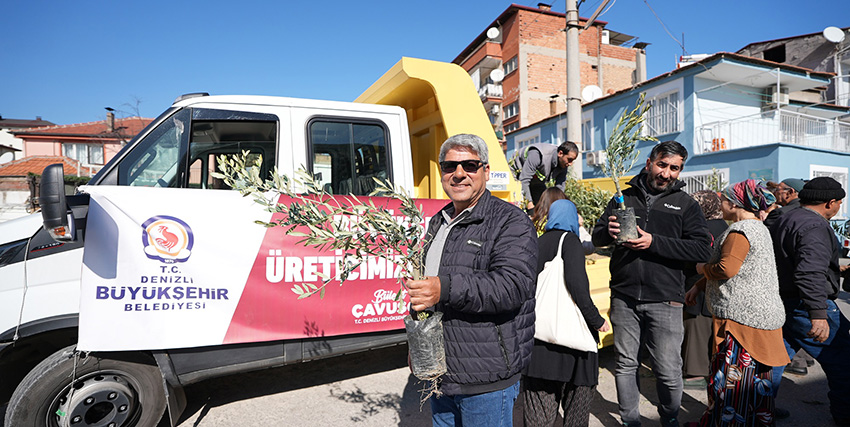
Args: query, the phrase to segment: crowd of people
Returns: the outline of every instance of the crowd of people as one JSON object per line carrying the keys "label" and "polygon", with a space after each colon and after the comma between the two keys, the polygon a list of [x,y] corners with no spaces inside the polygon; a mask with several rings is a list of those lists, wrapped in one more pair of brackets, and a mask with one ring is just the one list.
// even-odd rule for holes
{"label": "crowd of people", "polygon": [[[642,169],[619,198],[612,198],[587,237],[574,204],[564,196],[563,187],[537,190],[540,183],[561,183],[567,167],[578,155],[574,144],[531,148],[518,157],[531,217],[525,211],[490,194],[486,187],[489,171],[487,144],[477,135],[459,134],[445,140],[439,154],[442,187],[452,202],[431,219],[426,236],[425,279],[407,281],[412,311],[435,310],[442,311],[447,370],[430,402],[434,426],[511,426],[516,399],[523,403],[523,421],[526,426],[588,425],[593,390],[598,383],[599,362],[597,352],[535,337],[535,293],[538,276],[549,262],[563,263],[563,284],[582,320],[575,333],[588,332],[598,344],[599,332],[613,331],[616,364],[614,372],[620,421],[626,426],[641,426],[639,369],[646,355],[656,381],[658,415],[663,426],[682,426],[679,414],[684,387],[705,389],[708,403],[704,415],[686,424],[705,426],[770,426],[789,414],[774,405],[783,371],[795,369],[792,356],[806,367],[806,355],[821,364],[828,380],[831,415],[837,425],[850,425],[850,323],[836,307],[840,276],[847,268],[839,263],[840,247],[828,220],[839,212],[846,193],[834,178],[787,179],[778,184],[749,180],[731,184],[720,192],[704,191],[688,194],[678,177],[689,154],[686,149],[674,140],[655,144]],[[611,246],[609,323],[591,300],[584,256],[595,247]],[[621,201],[636,211],[638,238],[615,244],[621,228],[617,211]],[[532,195],[526,180],[537,185]]]}

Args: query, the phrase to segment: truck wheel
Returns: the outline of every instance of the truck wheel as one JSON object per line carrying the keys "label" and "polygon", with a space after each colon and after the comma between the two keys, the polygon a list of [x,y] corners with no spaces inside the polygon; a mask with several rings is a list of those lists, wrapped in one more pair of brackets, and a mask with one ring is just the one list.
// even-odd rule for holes
{"label": "truck wheel", "polygon": [[[66,427],[99,426],[121,427],[130,426],[155,426],[162,417],[166,403],[161,374],[155,363],[139,353],[82,354],[75,358],[73,345],[56,352],[36,366],[22,381],[15,391],[9,403],[5,419],[5,426]],[[74,375],[76,379],[71,385],[71,379]]]}

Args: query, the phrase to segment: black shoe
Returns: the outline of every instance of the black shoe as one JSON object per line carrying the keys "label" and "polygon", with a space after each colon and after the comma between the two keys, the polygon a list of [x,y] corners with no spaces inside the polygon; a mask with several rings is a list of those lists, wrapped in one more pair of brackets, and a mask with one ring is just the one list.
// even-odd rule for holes
{"label": "black shoe", "polygon": [[790,364],[786,365],[785,372],[787,372],[793,374],[802,376],[807,375],[808,371],[807,367],[803,367],[793,366],[793,365],[789,363]]}
{"label": "black shoe", "polygon": [[775,407],[774,411],[774,415],[775,419],[779,420],[786,419],[790,417],[790,413],[791,412],[786,409],[778,407]]}

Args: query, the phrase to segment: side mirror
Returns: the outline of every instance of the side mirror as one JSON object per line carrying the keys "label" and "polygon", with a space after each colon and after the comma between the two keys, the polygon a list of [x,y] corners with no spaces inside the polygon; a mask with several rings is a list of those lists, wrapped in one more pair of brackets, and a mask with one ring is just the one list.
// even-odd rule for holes
{"label": "side mirror", "polygon": [[43,225],[53,239],[61,242],[72,241],[74,238],[74,232],[72,228],[73,220],[68,218],[70,217],[66,201],[64,185],[64,172],[62,164],[52,164],[45,168],[43,172],[40,184],[40,188],[39,203],[42,211]]}

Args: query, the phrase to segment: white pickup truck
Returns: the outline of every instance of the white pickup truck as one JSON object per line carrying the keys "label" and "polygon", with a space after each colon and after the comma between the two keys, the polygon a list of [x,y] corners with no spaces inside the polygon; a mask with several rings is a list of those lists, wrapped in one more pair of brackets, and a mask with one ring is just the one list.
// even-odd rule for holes
{"label": "white pickup truck", "polygon": [[[298,310],[315,305],[310,324],[284,325],[272,315],[275,311],[245,308],[233,292],[209,289],[167,274],[181,272],[185,264],[166,259],[150,261],[163,270],[162,276],[142,276],[142,282],[162,281],[157,298],[168,298],[164,303],[142,300],[145,287],[99,287],[91,301],[103,305],[123,299],[117,311],[97,313],[97,330],[108,334],[106,348],[121,341],[134,350],[75,352],[82,329],[81,296],[81,271],[102,268],[113,260],[92,260],[94,226],[109,228],[95,212],[95,192],[137,200],[166,214],[178,208],[184,217],[213,219],[221,224],[252,224],[254,217],[223,217],[215,207],[218,200],[239,200],[210,174],[216,170],[216,156],[247,151],[262,156],[261,174],[266,175],[275,167],[289,175],[302,165],[314,173],[331,194],[368,195],[374,186],[372,176],[385,178],[422,199],[447,199],[440,186],[437,158],[441,141],[456,133],[474,133],[486,139],[490,152],[491,175],[487,186],[495,196],[511,201],[518,190],[469,75],[457,65],[404,58],[353,103],[257,96],[210,96],[203,94],[182,96],[116,155],[77,195],[63,197],[61,171],[48,168],[42,178],[42,203],[46,216],[34,215],[0,224],[0,405],[7,404],[5,426],[154,426],[168,413],[174,425],[186,403],[181,387],[208,378],[276,366],[405,342],[403,323],[395,316],[380,316],[386,305],[350,302],[340,315],[320,303],[296,300],[286,284],[284,294],[269,294],[265,300]],[[123,316],[149,310],[177,311],[179,298],[197,298],[179,309],[204,309],[223,302],[234,323],[240,315],[250,333],[234,333],[232,327],[213,345],[195,345],[194,339],[163,347],[146,344],[156,328],[126,322]],[[284,258],[289,247],[270,250],[256,246],[208,258],[207,268],[235,275],[244,258],[261,264],[261,256]],[[370,296],[398,286],[391,274],[382,273],[336,289],[365,289]],[[165,225],[158,226],[167,247],[192,245],[187,236],[180,240]],[[259,302],[276,281],[260,274],[253,298]],[[129,230],[118,227],[114,235],[142,237],[144,223]],[[200,337],[217,326],[201,324],[193,329]],[[117,243],[100,236],[97,250]],[[203,202],[185,206],[191,200]]]}

